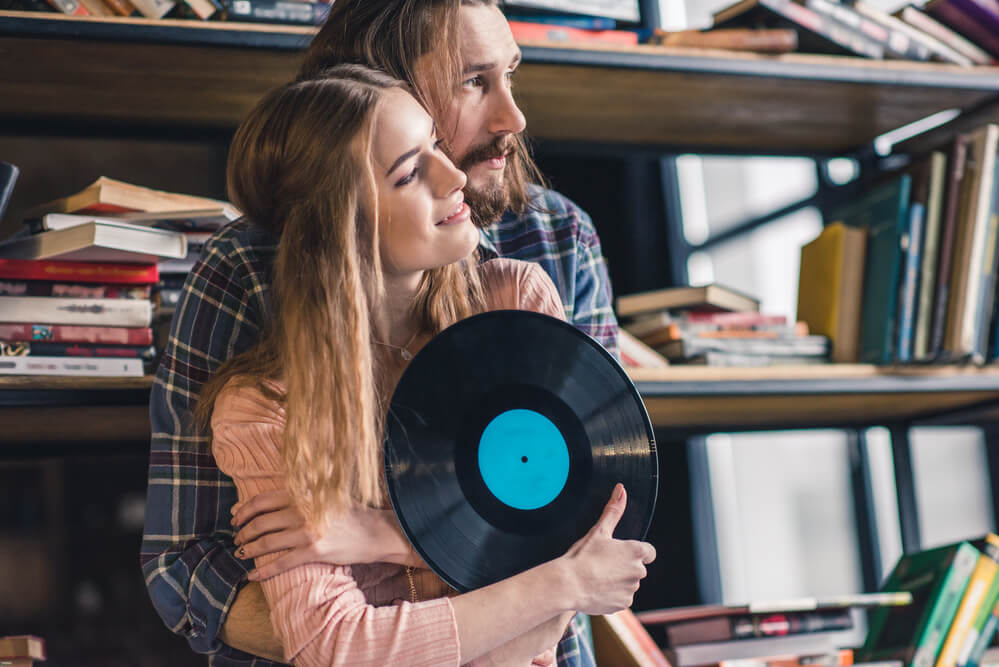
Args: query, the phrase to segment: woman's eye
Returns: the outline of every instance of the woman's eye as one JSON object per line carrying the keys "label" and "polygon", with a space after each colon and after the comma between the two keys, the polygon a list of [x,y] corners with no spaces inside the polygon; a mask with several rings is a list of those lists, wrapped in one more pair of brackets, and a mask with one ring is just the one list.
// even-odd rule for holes
{"label": "woman's eye", "polygon": [[396,185],[398,187],[404,186],[410,183],[415,180],[418,175],[419,169],[415,167],[409,174],[397,182]]}
{"label": "woman's eye", "polygon": [[433,146],[434,150],[442,150],[442,146],[444,141],[443,139],[438,139],[438,140],[434,142]]}
{"label": "woman's eye", "polygon": [[463,86],[470,87],[481,87],[483,82],[481,76],[478,76],[468,79],[463,82]]}

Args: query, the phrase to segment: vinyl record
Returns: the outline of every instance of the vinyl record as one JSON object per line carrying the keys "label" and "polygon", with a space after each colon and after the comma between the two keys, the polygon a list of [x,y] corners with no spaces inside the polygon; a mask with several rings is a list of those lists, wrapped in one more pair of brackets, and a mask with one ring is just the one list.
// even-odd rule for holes
{"label": "vinyl record", "polygon": [[619,539],[644,539],[653,513],[658,485],[656,449],[650,421],[637,390],[615,359],[590,337],[558,319],[527,311],[493,311],[462,320],[432,339],[413,359],[395,390],[387,420],[385,454],[388,487],[393,507],[408,538],[429,567],[448,584],[462,592],[488,585],[562,555],[596,523],[617,482],[623,482],[628,494],[627,506],[614,534]]}

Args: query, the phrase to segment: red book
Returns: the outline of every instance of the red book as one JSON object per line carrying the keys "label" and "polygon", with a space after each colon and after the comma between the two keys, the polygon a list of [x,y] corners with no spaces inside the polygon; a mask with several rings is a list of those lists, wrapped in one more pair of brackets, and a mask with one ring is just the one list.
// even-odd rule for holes
{"label": "red book", "polygon": [[39,280],[109,284],[155,284],[159,278],[158,267],[154,264],[121,264],[36,260],[0,259],[0,279],[23,280]]}
{"label": "red book", "polygon": [[16,323],[10,324],[0,323],[0,340],[9,341],[37,341],[67,343],[84,343],[147,346],[152,344],[153,336],[151,328],[107,327]]}
{"label": "red book", "polygon": [[509,21],[510,28],[516,41],[535,41],[565,43],[597,43],[633,46],[638,44],[638,36],[636,32],[624,30],[591,30],[568,27],[557,25],[517,21]]}

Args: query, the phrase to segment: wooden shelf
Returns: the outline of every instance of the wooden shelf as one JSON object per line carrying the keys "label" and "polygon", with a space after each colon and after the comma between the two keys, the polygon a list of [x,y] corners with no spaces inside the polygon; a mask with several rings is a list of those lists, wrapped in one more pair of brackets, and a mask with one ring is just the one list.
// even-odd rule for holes
{"label": "wooden shelf", "polygon": [[[999,420],[999,368],[925,367],[886,368],[862,365],[825,365],[755,369],[679,367],[661,370],[632,370],[630,374],[643,396],[654,424],[671,438],[700,433],[768,429],[840,427],[901,423],[982,423]],[[149,437],[148,400],[152,378],[52,378],[0,377],[0,442],[60,443],[147,442]]]}
{"label": "wooden shelf", "polygon": [[[639,145],[652,149],[778,153],[840,154],[862,146],[883,133],[948,108],[981,108],[999,99],[999,69],[794,54],[774,57],[646,46],[620,49],[523,44],[525,61],[517,80],[517,93],[533,136],[547,140]],[[292,78],[314,30],[295,27],[217,22],[81,18],[19,12],[0,12],[0,53],[6,66],[0,72],[0,119],[15,122],[70,122],[111,126],[164,126],[231,130],[266,90]]]}

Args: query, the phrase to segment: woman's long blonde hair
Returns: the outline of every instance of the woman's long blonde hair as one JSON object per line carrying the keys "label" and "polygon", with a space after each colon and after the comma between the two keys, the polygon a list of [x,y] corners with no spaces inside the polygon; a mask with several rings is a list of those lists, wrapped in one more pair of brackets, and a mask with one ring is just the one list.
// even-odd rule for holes
{"label": "woman's long blonde hair", "polygon": [[[286,419],[282,450],[289,492],[310,523],[318,526],[328,514],[356,505],[381,505],[385,498],[381,452],[384,416],[390,388],[379,386],[381,352],[373,349],[372,339],[387,340],[388,332],[375,315],[384,296],[376,206],[374,173],[371,167],[373,120],[386,91],[403,86],[399,81],[362,65],[343,65],[324,71],[319,78],[292,83],[270,92],[250,113],[235,134],[228,157],[227,182],[230,198],[254,224],[279,235],[270,295],[271,317],[259,344],[223,365],[202,389],[197,416],[206,424],[220,390],[230,381],[261,388],[267,396],[284,403]],[[455,264],[426,271],[411,312],[422,330],[433,334],[482,308],[483,299],[473,256]],[[284,387],[283,395],[268,384],[278,380]]]}

